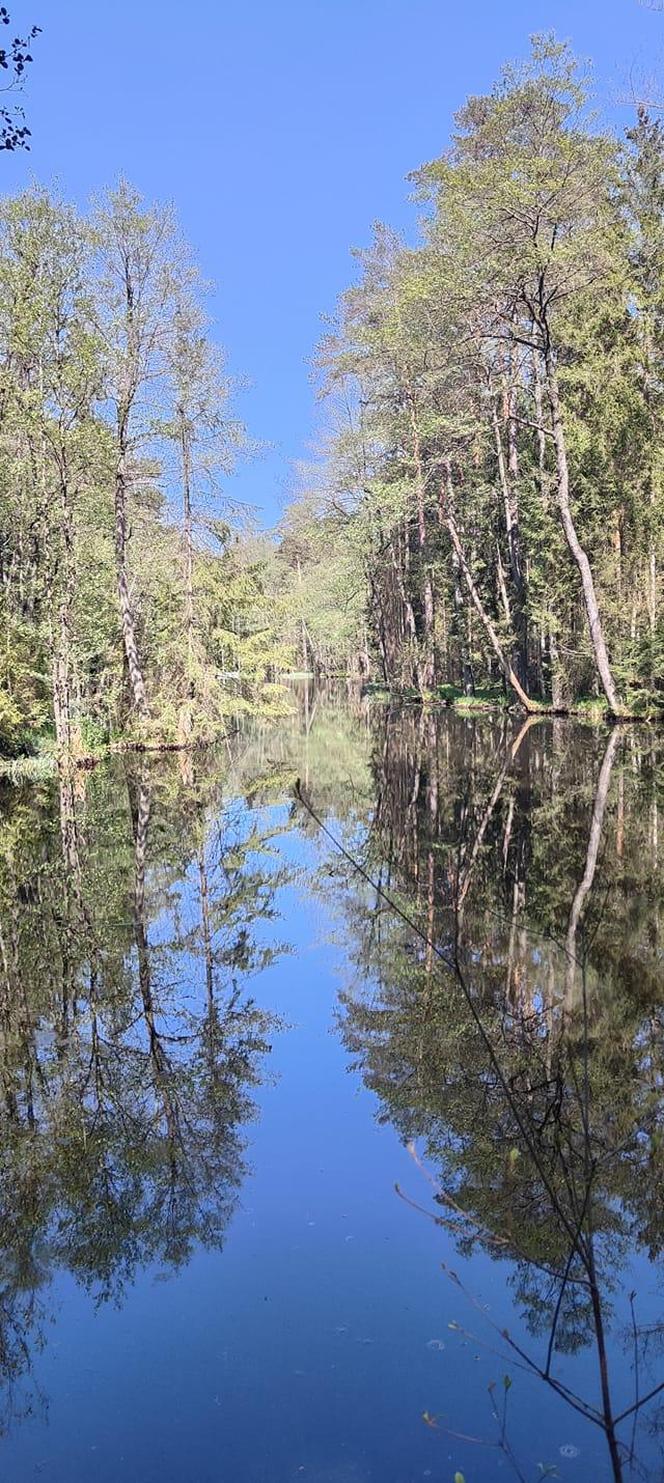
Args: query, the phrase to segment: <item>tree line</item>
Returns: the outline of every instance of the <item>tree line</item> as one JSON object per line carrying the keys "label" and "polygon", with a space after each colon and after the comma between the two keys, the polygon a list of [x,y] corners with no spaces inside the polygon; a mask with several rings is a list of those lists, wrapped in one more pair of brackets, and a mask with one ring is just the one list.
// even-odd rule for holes
{"label": "tree line", "polygon": [[229,709],[270,695],[269,677],[280,653],[263,595],[261,562],[240,539],[238,523],[220,501],[221,484],[246,438],[230,407],[231,384],[206,322],[204,284],[169,207],[147,206],[130,186],[122,182],[84,215],[40,188],[0,204],[0,606],[0,749],[18,751],[43,731],[54,733],[59,751],[75,754],[118,733],[183,740],[215,733]]}
{"label": "tree line", "polygon": [[320,367],[336,414],[324,464],[286,514],[277,561],[280,590],[308,668],[341,669],[420,696],[449,685],[469,694],[499,686],[526,710],[568,710],[582,697],[598,697],[613,716],[661,707],[664,691],[662,428],[664,381],[664,127],[642,107],[623,140],[597,127],[588,110],[588,80],[566,45],[540,35],[524,65],[506,67],[490,95],[470,98],[457,115],[450,150],[411,177],[423,210],[419,242],[412,248],[386,226],[376,227],[371,248],[359,254],[359,278],[342,297],[337,321],[321,346]]}

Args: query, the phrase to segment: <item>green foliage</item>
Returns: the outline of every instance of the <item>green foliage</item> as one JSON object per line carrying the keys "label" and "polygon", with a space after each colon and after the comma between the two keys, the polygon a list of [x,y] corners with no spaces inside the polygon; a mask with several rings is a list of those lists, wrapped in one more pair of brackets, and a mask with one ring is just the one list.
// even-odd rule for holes
{"label": "green foliage", "polygon": [[415,172],[416,191],[427,207],[418,244],[409,248],[387,227],[378,226],[319,356],[333,413],[329,451],[314,488],[292,506],[283,528],[277,571],[293,639],[324,671],[339,668],[425,697],[442,684],[470,693],[501,680],[514,698],[514,675],[529,699],[567,710],[577,698],[618,691],[633,711],[663,704],[661,639],[664,542],[662,390],[664,371],[664,130],[642,110],[623,148],[587,114],[588,81],[566,45],[545,34],[534,38],[527,62],[505,68],[493,91],[462,106],[448,153]]}
{"label": "green foliage", "polygon": [[243,430],[230,410],[231,386],[208,336],[197,273],[169,210],[146,206],[124,182],[86,217],[38,188],[0,206],[0,516],[3,534],[0,552],[3,710],[0,731],[4,751],[24,750],[39,729],[49,729],[61,751],[97,750],[104,740],[123,734],[151,742],[205,739],[224,731],[226,715],[262,703],[266,684],[274,686],[285,655],[264,600],[260,564],[253,568],[236,557],[238,535],[223,508],[222,481],[244,443]]}
{"label": "green foliage", "polygon": [[8,615],[6,604],[0,596],[0,756],[15,757],[31,743],[43,724],[47,713],[46,691],[43,674],[33,666],[44,664],[44,656],[33,648],[29,626],[24,620]]}

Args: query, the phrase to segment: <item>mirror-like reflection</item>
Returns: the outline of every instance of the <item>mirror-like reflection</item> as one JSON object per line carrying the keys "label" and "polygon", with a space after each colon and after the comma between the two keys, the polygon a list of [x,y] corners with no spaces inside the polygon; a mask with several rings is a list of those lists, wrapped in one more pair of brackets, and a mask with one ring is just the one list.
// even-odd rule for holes
{"label": "mirror-like reflection", "polygon": [[[612,1477],[620,1481],[639,1465],[637,1425],[648,1403],[647,1427],[657,1429],[664,1311],[651,1287],[633,1292],[630,1255],[644,1250],[655,1267],[664,1234],[662,1119],[662,880],[658,872],[658,802],[662,754],[618,728],[599,738],[535,721],[501,727],[413,713],[395,723],[387,716],[374,748],[375,793],[367,813],[364,838],[348,845],[341,900],[355,980],[342,994],[341,1033],[367,1083],[379,1097],[382,1117],[395,1125],[427,1181],[409,1201],[451,1233],[465,1256],[482,1247],[495,1261],[508,1260],[514,1301],[536,1343],[527,1349],[489,1321],[470,1290],[465,1295],[508,1365],[536,1376],[606,1435]],[[595,1348],[598,1386],[580,1393],[566,1379],[559,1360],[586,1346]],[[525,1477],[510,1441],[504,1409],[511,1373],[500,1401],[490,1392],[496,1446],[520,1478]],[[619,1359],[621,1400],[614,1401],[608,1341],[609,1330],[629,1349]],[[632,1395],[623,1401],[625,1369],[631,1370]]]}
{"label": "mirror-like reflection", "polygon": [[[646,728],[589,729],[562,722],[389,708],[355,694],[306,694],[280,725],[248,726],[223,756],[129,757],[35,785],[4,785],[0,798],[0,1372],[3,1428],[21,1477],[33,1477],[30,1438],[50,1437],[39,1359],[66,1322],[50,1302],[55,1277],[66,1272],[94,1310],[112,1300],[121,1314],[160,1272],[182,1281],[198,1252],[224,1253],[208,1274],[210,1304],[220,1302],[228,1236],[249,1171],[266,1232],[259,1262],[245,1222],[232,1269],[251,1350],[251,1381],[242,1380],[241,1342],[219,1349],[230,1396],[225,1467],[236,1483],[289,1483],[298,1476],[357,1483],[462,1475],[470,1483],[513,1475],[528,1483],[553,1471],[601,1480],[658,1479],[664,1466],[664,1303],[658,1274],[664,1240],[664,1170],[662,958],[664,911],[659,815],[664,787],[664,747]],[[318,1307],[309,1355],[284,1375],[284,1330],[303,1333]],[[196,1422],[200,1479],[219,1477],[219,1441]],[[182,1370],[196,1363],[197,1329],[185,1319]],[[168,1483],[184,1476],[166,1449],[153,1468]],[[82,1483],[85,1471],[73,1454],[52,1476]],[[118,1451],[107,1476],[133,1478],[133,1461]],[[312,970],[310,952],[326,941],[325,977]],[[270,1071],[276,1030],[283,1046],[277,1080]],[[378,1346],[369,1316],[380,1311],[387,1333]],[[447,1315],[421,1334],[419,1310]],[[324,1241],[319,1270],[302,1237]],[[194,1437],[192,1396],[178,1429]],[[394,1242],[396,1266],[388,1282],[384,1243]],[[254,1393],[261,1397],[261,1428],[249,1425]],[[215,1378],[209,1405],[223,1406],[223,1383]],[[285,1310],[271,1312],[272,1291],[284,1292]],[[87,1326],[72,1349],[84,1364]]]}
{"label": "mirror-like reflection", "polygon": [[[7,1420],[14,1402],[14,1382],[30,1370],[33,1350],[43,1342],[44,1307],[39,1297],[54,1270],[66,1268],[97,1299],[120,1299],[141,1269],[156,1263],[174,1271],[187,1262],[196,1245],[220,1246],[244,1175],[245,1132],[276,1024],[252,999],[246,984],[282,947],[256,942],[255,923],[272,919],[280,875],[263,864],[271,839],[236,805],[224,809],[218,784],[201,784],[187,763],[184,776],[139,766],[60,776],[58,788],[24,792],[7,810],[0,863],[0,1177],[2,1281],[0,1308],[0,1368]],[[36,1395],[24,1386],[20,1403],[31,1407]]]}

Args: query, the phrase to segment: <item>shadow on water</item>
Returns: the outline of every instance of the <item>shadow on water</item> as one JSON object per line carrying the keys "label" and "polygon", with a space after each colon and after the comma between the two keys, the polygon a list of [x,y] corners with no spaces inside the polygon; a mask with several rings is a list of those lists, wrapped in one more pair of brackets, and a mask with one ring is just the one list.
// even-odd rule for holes
{"label": "shadow on water", "polygon": [[[662,1114],[662,883],[658,871],[658,793],[662,779],[662,752],[631,732],[585,733],[559,723],[480,723],[414,712],[397,719],[386,713],[376,730],[373,755],[374,793],[360,833],[355,822],[350,838],[303,787],[300,805],[340,847],[341,909],[355,980],[341,995],[340,1032],[367,1084],[379,1097],[381,1120],[392,1122],[413,1155],[421,1189],[396,1191],[416,1210],[450,1233],[465,1258],[481,1249],[496,1262],[507,1262],[515,1309],[526,1321],[527,1344],[496,1324],[471,1288],[445,1263],[445,1270],[474,1313],[474,1330],[453,1326],[502,1357],[506,1375],[486,1398],[489,1429],[462,1435],[426,1411],[424,1422],[468,1446],[496,1448],[522,1483],[533,1477],[510,1439],[508,1392],[522,1371],[538,1380],[605,1437],[611,1478],[661,1477],[662,1458],[652,1465],[639,1449],[645,1431],[649,1458],[662,1424],[664,1314],[653,1286],[664,1237]],[[588,1347],[594,1351],[595,1374],[591,1388],[576,1389],[564,1361]],[[650,1281],[635,1291],[632,1261],[647,1253]]]}

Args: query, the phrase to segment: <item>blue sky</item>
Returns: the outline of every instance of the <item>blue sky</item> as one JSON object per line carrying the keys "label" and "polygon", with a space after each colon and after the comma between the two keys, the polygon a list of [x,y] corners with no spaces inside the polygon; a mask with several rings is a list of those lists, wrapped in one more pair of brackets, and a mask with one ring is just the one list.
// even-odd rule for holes
{"label": "blue sky", "polygon": [[232,482],[232,496],[256,505],[267,525],[276,520],[292,483],[293,462],[310,457],[319,420],[308,363],[321,331],[321,315],[330,313],[353,271],[350,248],[365,244],[376,218],[408,230],[414,220],[404,176],[445,147],[452,115],[467,94],[488,89],[504,60],[524,54],[531,31],[552,28],[595,62],[598,89],[615,123],[626,122],[630,72],[652,72],[664,47],[664,16],[630,0],[359,0],[125,0],[15,0],[10,9],[17,28],[29,21],[43,24],[25,100],[33,133],[32,153],[0,161],[5,189],[18,189],[32,178],[57,184],[79,204],[123,172],[148,197],[172,200],[206,275],[217,284],[213,305],[216,335],[227,347],[230,369],[252,383],[240,406],[252,436],[272,445],[260,459],[244,466]]}

